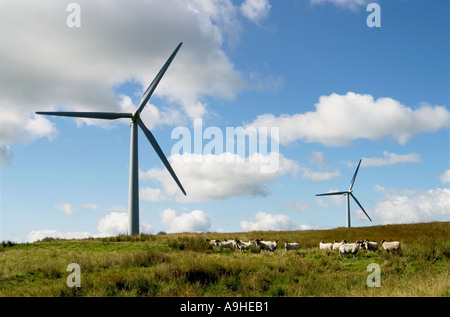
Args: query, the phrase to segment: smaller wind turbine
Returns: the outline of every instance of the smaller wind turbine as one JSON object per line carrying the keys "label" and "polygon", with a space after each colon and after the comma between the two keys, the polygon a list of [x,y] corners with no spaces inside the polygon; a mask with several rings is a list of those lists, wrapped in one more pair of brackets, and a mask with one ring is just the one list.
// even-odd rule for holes
{"label": "smaller wind turbine", "polygon": [[350,214],[350,196],[354,199],[361,209],[371,222],[372,222],[371,218],[368,215],[362,206],[353,194],[352,191],[353,186],[362,160],[361,158],[351,181],[350,186],[348,191],[333,192],[320,194],[316,194],[316,196],[340,195],[342,195],[346,196],[346,200],[347,212],[346,216],[347,222],[347,227],[349,228],[351,227]]}

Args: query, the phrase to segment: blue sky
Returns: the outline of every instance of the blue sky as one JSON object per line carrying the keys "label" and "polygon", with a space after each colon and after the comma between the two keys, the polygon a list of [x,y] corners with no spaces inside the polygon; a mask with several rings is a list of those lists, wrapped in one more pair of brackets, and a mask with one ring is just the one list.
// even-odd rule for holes
{"label": "blue sky", "polygon": [[[141,116],[168,157],[179,140],[170,137],[178,126],[194,133],[193,121],[201,118],[203,131],[211,126],[222,131],[225,145],[226,128],[279,128],[278,149],[279,167],[272,173],[261,173],[258,164],[236,161],[232,164],[192,162],[195,149],[180,154],[184,161],[170,156],[172,165],[187,193],[184,198],[143,134],[139,133],[140,203],[141,231],[145,233],[172,232],[235,232],[255,230],[295,230],[345,227],[345,198],[341,196],[315,197],[317,193],[347,189],[359,160],[364,158],[354,186],[354,193],[374,222],[369,222],[352,200],[352,226],[359,226],[430,221],[448,221],[450,217],[449,113],[449,3],[445,1],[397,0],[368,1],[360,0],[329,0],[155,1],[127,4],[114,0],[102,4],[79,0],[81,27],[68,27],[66,6],[73,1],[48,1],[44,4],[22,0],[0,2],[0,34],[2,46],[0,53],[0,178],[0,240],[33,241],[49,236],[66,238],[115,235],[126,232],[127,222],[130,129],[127,120],[110,122],[36,116],[34,111],[134,111],[145,89],[180,41],[184,43]],[[379,3],[381,26],[370,28],[366,22],[369,2]],[[195,158],[204,160],[207,154],[200,151]]]}

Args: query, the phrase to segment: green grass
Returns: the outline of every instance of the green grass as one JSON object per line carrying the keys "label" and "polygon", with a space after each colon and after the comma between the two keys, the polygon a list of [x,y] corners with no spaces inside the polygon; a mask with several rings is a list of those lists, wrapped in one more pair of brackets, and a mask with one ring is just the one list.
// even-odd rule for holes
{"label": "green grass", "polygon": [[[271,297],[282,296],[450,296],[449,261],[450,255],[449,222],[380,226],[357,228],[338,228],[330,230],[245,232],[241,233],[161,234],[76,240],[46,239],[32,244],[17,244],[5,242],[0,244],[0,296],[217,296],[267,296]],[[367,238],[372,241],[399,240],[402,244],[402,251],[400,255],[387,254],[384,250],[378,253],[360,251],[356,257],[340,258],[336,252],[321,251],[318,247],[320,241],[330,242],[345,239],[350,242]],[[225,250],[211,249],[205,239],[254,239],[261,237],[266,240],[279,240],[281,248],[285,240],[299,242],[301,247],[296,251],[258,252],[254,250],[242,253]],[[70,273],[65,270],[70,263],[79,263],[81,270],[81,287],[68,287],[66,281]],[[381,269],[381,287],[367,287],[366,280],[369,274],[366,267],[371,263],[377,263]]]}

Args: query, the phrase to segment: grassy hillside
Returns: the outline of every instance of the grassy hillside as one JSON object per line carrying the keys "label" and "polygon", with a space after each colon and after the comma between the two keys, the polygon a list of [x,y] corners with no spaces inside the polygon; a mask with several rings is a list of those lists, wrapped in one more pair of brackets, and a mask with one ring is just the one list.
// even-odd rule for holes
{"label": "grassy hillside", "polygon": [[[122,236],[98,239],[70,240],[48,239],[30,244],[0,243],[0,296],[251,296],[450,296],[449,264],[450,252],[450,222],[429,223],[321,230],[274,232],[175,234],[144,235],[133,237]],[[321,251],[318,247],[320,241],[330,242],[345,239],[350,242],[367,238],[372,241],[391,240],[402,241],[402,255],[387,254],[384,250],[379,253],[361,251],[356,257],[340,258],[336,252]],[[217,239],[240,239],[246,241],[250,239],[279,240],[281,248],[285,240],[300,242],[299,251],[253,252],[242,253],[225,250],[210,249],[204,238]],[[68,287],[66,281],[70,273],[66,269],[69,263],[79,263],[81,271],[81,287]],[[366,267],[371,263],[379,264],[381,271],[381,287],[368,287],[366,281],[369,274]]]}

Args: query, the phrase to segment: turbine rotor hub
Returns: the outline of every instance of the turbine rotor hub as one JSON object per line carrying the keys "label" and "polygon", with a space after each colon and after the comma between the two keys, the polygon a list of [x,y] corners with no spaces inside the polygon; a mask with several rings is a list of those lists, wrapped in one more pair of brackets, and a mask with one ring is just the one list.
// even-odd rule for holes
{"label": "turbine rotor hub", "polygon": [[131,121],[133,122],[137,122],[135,121],[140,117],[140,113],[137,111],[135,111],[132,115]]}

